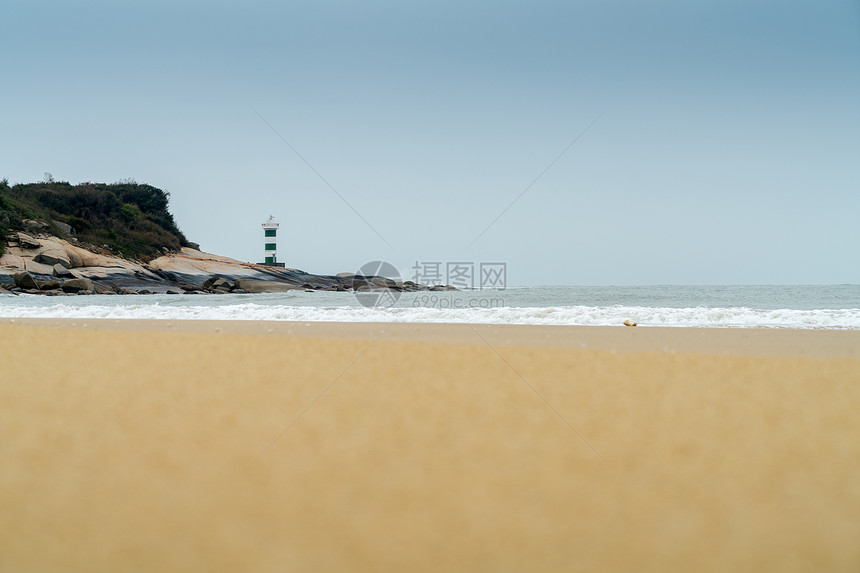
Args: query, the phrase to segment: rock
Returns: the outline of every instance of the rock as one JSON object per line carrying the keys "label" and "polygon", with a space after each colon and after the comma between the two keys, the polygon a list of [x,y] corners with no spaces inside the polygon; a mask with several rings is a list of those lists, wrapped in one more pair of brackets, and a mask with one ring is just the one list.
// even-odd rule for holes
{"label": "rock", "polygon": [[111,288],[95,283],[94,282],[93,292],[96,294],[114,295],[117,292],[112,288]]}
{"label": "rock", "polygon": [[385,288],[389,288],[394,286],[397,284],[394,280],[382,277],[374,277],[370,279],[371,283],[377,286]]}
{"label": "rock", "polygon": [[223,278],[217,278],[212,284],[210,288],[217,289],[225,289],[230,290],[232,286],[229,281]]}
{"label": "rock", "polygon": [[355,276],[355,274],[354,273],[344,272],[340,272],[342,273],[337,273],[335,276],[338,278],[351,278]]}
{"label": "rock", "polygon": [[19,232],[17,235],[19,245],[23,249],[36,249],[42,247],[42,245],[40,241],[25,233]]}
{"label": "rock", "polygon": [[53,272],[52,273],[54,277],[63,278],[76,278],[74,274],[67,268],[60,264],[55,264],[53,268]]}
{"label": "rock", "polygon": [[188,244],[189,248],[199,251],[200,250],[200,246],[198,243],[192,242],[189,241]]}
{"label": "rock", "polygon": [[67,293],[78,293],[82,291],[88,291],[92,292],[94,289],[94,285],[90,279],[82,278],[77,278],[64,281],[61,286],[62,290]]}
{"label": "rock", "polygon": [[49,281],[37,281],[38,286],[40,290],[53,290],[60,289],[61,286],[59,281],[55,280],[51,280]]}
{"label": "rock", "polygon": [[24,219],[23,223],[27,230],[31,232],[44,232],[48,227],[47,223],[31,219]]}
{"label": "rock", "polygon": [[72,226],[60,221],[52,220],[55,226],[61,230],[61,231],[67,235],[72,235],[76,234],[75,230]]}
{"label": "rock", "polygon": [[637,323],[628,319],[623,322],[624,325],[629,327],[633,327],[637,326]]}
{"label": "rock", "polygon": [[81,254],[82,249],[77,249],[69,244],[67,249],[63,249],[70,262],[71,268],[74,268],[86,266],[84,257]]}
{"label": "rock", "polygon": [[53,266],[58,264],[67,268],[71,268],[72,265],[65,251],[57,249],[52,249],[41,252],[32,259],[35,262]]}
{"label": "rock", "polygon": [[303,287],[292,284],[282,282],[261,280],[239,279],[237,282],[236,287],[249,293],[284,292],[301,289]]}
{"label": "rock", "polygon": [[212,278],[205,280],[202,286],[204,290],[216,289],[220,288],[230,290],[234,286],[228,280],[221,277],[210,277]]}
{"label": "rock", "polygon": [[37,283],[30,273],[26,271],[14,273],[13,278],[16,287],[23,289],[37,289],[39,288]]}

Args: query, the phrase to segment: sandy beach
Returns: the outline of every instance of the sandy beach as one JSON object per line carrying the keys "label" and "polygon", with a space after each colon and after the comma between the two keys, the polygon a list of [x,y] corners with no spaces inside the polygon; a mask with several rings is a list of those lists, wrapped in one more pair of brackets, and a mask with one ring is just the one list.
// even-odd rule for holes
{"label": "sandy beach", "polygon": [[860,331],[397,324],[2,319],[0,327],[0,571],[858,571],[860,559]]}

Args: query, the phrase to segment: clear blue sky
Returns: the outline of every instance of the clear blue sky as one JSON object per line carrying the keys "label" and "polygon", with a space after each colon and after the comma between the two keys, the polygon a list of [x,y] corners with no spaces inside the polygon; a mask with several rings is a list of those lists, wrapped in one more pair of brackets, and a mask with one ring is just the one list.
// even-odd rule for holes
{"label": "clear blue sky", "polygon": [[[417,261],[506,261],[510,284],[860,283],[860,1],[762,1],[410,2],[86,2],[5,0],[0,7],[0,175],[12,183],[38,181],[49,171],[57,180],[110,182],[129,177],[169,190],[177,223],[204,250],[254,262],[262,257],[262,223],[271,212],[281,223],[280,254],[288,265],[318,273],[353,271],[368,260],[387,259],[405,271]],[[599,120],[467,250],[468,245],[605,109]],[[256,114],[260,114],[346,199],[347,205]]]}

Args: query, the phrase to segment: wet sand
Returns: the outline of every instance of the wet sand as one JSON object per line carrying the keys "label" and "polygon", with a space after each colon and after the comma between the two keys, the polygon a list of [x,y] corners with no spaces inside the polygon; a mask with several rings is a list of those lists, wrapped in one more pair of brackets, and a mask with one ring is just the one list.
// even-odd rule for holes
{"label": "wet sand", "polygon": [[3,319],[0,330],[0,571],[858,571],[860,562],[860,331],[526,326]]}

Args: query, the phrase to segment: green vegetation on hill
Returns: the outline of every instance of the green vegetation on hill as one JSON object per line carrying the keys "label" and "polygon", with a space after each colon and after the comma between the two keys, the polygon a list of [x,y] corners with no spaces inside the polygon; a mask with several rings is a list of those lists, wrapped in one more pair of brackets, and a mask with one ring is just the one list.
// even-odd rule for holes
{"label": "green vegetation on hill", "polygon": [[80,242],[98,246],[106,246],[112,251],[127,257],[147,260],[160,254],[164,248],[176,250],[189,244],[178,228],[168,208],[169,193],[150,185],[124,182],[111,184],[87,183],[72,185],[67,182],[45,182],[10,186],[5,179],[0,184],[0,254],[2,254],[5,238],[11,231],[27,229],[25,220],[32,219],[46,224],[49,232],[61,237],[68,237],[55,220],[73,227]]}

